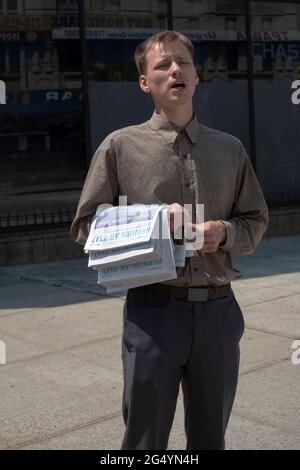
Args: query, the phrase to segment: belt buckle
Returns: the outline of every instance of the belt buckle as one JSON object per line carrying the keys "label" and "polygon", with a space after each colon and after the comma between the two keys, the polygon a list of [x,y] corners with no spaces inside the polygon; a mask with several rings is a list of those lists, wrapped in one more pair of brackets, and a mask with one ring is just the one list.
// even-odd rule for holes
{"label": "belt buckle", "polygon": [[208,299],[209,293],[209,289],[207,288],[202,289],[198,288],[189,288],[188,291],[188,301],[193,301],[206,302]]}

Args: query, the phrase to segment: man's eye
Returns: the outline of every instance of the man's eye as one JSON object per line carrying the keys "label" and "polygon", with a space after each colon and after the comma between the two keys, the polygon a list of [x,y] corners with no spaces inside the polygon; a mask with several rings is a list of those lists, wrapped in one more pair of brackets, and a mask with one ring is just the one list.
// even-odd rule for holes
{"label": "man's eye", "polygon": [[[168,63],[161,63],[163,64],[158,64],[156,67],[157,69],[169,67],[171,65]],[[181,65],[182,64],[190,64],[190,62],[186,60],[181,60],[177,62],[177,63]]]}

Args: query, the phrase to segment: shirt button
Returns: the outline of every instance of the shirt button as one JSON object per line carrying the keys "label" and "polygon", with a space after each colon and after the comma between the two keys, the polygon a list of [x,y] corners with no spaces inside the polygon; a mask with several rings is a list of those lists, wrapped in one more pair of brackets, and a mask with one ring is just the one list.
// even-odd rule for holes
{"label": "shirt button", "polygon": [[193,268],[194,273],[195,272],[198,272],[198,268]]}
{"label": "shirt button", "polygon": [[183,157],[185,159],[187,159],[188,155],[186,154],[184,154]]}
{"label": "shirt button", "polygon": [[188,188],[190,187],[190,183],[185,183],[185,187]]}

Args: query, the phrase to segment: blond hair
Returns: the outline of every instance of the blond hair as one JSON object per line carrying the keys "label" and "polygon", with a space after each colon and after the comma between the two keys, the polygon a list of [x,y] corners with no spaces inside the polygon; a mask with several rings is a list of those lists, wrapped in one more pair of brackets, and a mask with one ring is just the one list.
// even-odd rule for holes
{"label": "blond hair", "polygon": [[137,68],[139,74],[144,74],[146,71],[146,56],[150,49],[155,45],[160,43],[164,44],[171,41],[177,41],[183,44],[187,49],[193,60],[194,56],[194,47],[192,43],[186,36],[179,32],[166,30],[157,33],[148,38],[138,45],[135,51],[134,57]]}

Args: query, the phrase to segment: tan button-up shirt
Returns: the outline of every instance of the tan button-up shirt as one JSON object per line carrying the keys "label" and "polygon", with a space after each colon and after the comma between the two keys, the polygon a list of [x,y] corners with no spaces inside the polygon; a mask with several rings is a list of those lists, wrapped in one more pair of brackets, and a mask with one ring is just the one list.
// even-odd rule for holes
{"label": "tan button-up shirt", "polygon": [[182,205],[187,204],[204,204],[204,220],[221,220],[225,223],[227,235],[226,242],[214,253],[199,254],[186,259],[185,267],[177,268],[177,279],[162,282],[167,285],[186,286],[222,285],[242,275],[232,267],[230,252],[242,255],[251,254],[259,243],[268,225],[268,209],[250,161],[242,144],[235,136],[199,124],[195,115],[188,125],[183,128],[178,127],[154,111],[151,119],[141,124],[120,129],[109,134],[96,151],[91,163],[78,206],[77,213],[70,230],[71,238],[79,243],[84,244],[88,235],[90,217],[95,212],[98,205],[103,203],[118,204],[119,195],[127,196],[127,205],[136,203],[149,204],[160,203],[171,204],[177,202]]}

